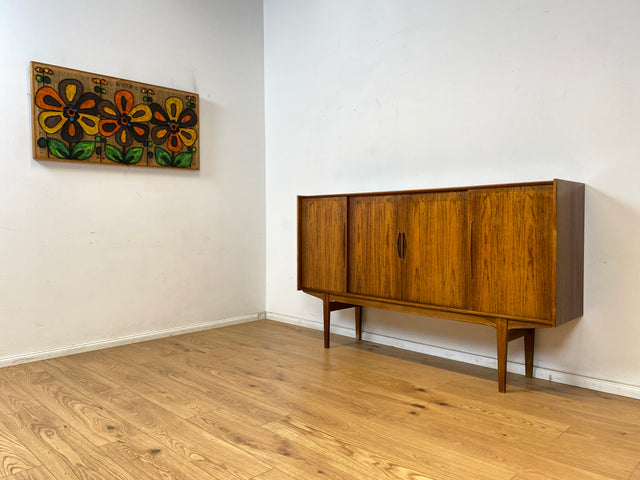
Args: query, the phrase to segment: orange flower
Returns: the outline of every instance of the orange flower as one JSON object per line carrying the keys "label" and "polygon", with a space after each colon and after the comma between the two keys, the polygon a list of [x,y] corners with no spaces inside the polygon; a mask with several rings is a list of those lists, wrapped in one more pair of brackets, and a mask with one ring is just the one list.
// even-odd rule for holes
{"label": "orange flower", "polygon": [[196,126],[197,121],[197,117],[194,111],[190,108],[185,109],[182,100],[176,97],[169,97],[165,103],[166,110],[156,103],[152,103],[150,106],[152,114],[151,122],[155,125],[152,129],[151,134],[151,138],[156,145],[166,142],[170,151],[177,153],[182,149],[183,145],[190,146],[194,144],[196,140],[196,130],[190,127]]}
{"label": "orange flower", "polygon": [[41,88],[36,92],[35,104],[44,111],[40,113],[38,120],[40,125],[46,133],[51,134],[61,131],[61,138],[71,144],[80,141],[83,136],[83,132],[94,136],[98,131],[99,118],[96,114],[99,97],[93,93],[83,93],[83,87],[80,81],[73,79],[65,79],[58,84],[58,92],[51,87],[47,86]]}
{"label": "orange flower", "polygon": [[126,90],[120,90],[115,93],[114,98],[115,104],[108,100],[101,101],[98,105],[98,111],[103,118],[99,123],[99,128],[100,134],[106,137],[114,135],[117,143],[123,146],[128,146],[132,144],[134,139],[141,143],[145,141],[148,135],[149,127],[144,123],[151,119],[151,111],[146,104],[141,104],[134,106],[134,101],[133,94]]}

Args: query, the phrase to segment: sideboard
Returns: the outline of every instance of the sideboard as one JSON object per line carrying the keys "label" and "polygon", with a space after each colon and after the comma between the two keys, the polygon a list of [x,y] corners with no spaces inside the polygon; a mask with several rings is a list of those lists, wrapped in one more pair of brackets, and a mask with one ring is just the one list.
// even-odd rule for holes
{"label": "sideboard", "polygon": [[557,179],[552,181],[421,190],[329,195],[298,196],[298,289],[323,300],[324,322],[324,346],[329,349],[331,311],[354,307],[356,338],[361,339],[362,307],[372,307],[488,325],[497,329],[498,391],[506,391],[507,347],[510,340],[525,337],[525,375],[532,377],[535,329],[554,327],[581,316],[583,311],[584,231],[584,184]]}

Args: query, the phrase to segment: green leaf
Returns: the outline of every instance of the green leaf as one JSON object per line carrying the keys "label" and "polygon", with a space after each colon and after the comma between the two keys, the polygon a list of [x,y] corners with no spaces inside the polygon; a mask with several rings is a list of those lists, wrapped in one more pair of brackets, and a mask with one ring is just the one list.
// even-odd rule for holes
{"label": "green leaf", "polygon": [[48,146],[49,150],[52,154],[58,158],[65,159],[70,159],[70,152],[68,146],[63,142],[57,139],[51,138],[48,141]]}
{"label": "green leaf", "polygon": [[173,161],[169,153],[165,150],[160,147],[155,147],[155,155],[156,161],[159,165],[164,166],[173,166]]}
{"label": "green leaf", "polygon": [[192,160],[192,153],[186,152],[182,152],[175,157],[173,167],[184,168],[190,167]]}
{"label": "green leaf", "polygon": [[95,149],[95,142],[91,141],[83,141],[85,142],[80,142],[75,145],[71,153],[71,158],[78,160],[84,160],[90,157],[93,153]]}
{"label": "green leaf", "polygon": [[128,150],[125,155],[123,163],[128,164],[134,164],[138,163],[141,159],[143,155],[143,147],[136,147]]}
{"label": "green leaf", "polygon": [[123,163],[123,161],[122,152],[117,148],[111,145],[106,145],[105,148],[105,154],[108,159],[115,162],[119,163]]}

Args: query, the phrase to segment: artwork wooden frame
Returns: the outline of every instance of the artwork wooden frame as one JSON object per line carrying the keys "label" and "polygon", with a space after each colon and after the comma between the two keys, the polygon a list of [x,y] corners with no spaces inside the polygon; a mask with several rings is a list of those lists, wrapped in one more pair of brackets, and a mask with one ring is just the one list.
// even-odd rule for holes
{"label": "artwork wooden frame", "polygon": [[82,163],[90,163],[199,170],[199,98],[198,94],[36,62],[30,63],[32,102],[33,157],[37,160],[51,160]]}

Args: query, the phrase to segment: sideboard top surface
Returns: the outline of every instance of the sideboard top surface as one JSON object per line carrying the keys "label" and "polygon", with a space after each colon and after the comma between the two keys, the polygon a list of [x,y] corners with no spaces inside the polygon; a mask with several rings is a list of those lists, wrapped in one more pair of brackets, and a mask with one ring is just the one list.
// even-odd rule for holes
{"label": "sideboard top surface", "polygon": [[332,194],[304,195],[298,195],[298,198],[338,197],[366,196],[385,195],[398,195],[407,194],[445,192],[463,191],[484,189],[517,187],[530,186],[538,186],[553,185],[559,182],[568,183],[580,183],[558,179],[553,179],[555,180],[528,182],[482,185],[447,187],[424,189],[403,190],[387,191],[365,192],[340,193]]}

